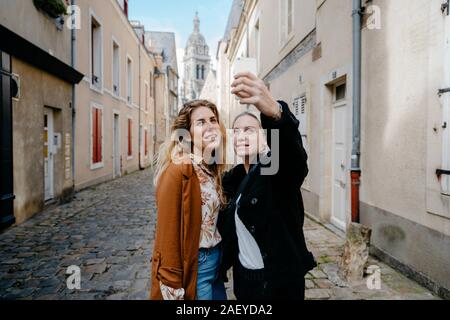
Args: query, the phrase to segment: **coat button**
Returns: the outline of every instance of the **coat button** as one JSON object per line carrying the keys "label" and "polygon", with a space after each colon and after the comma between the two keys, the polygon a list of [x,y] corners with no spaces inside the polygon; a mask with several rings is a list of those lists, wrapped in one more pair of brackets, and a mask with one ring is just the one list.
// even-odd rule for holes
{"label": "coat button", "polygon": [[256,205],[258,201],[258,199],[257,198],[253,198],[251,201],[252,206],[253,205]]}
{"label": "coat button", "polygon": [[250,226],[250,232],[253,234],[255,234],[256,230],[257,229],[253,226]]}
{"label": "coat button", "polygon": [[266,253],[262,253],[262,257],[264,261],[265,260],[267,259],[267,254]]}

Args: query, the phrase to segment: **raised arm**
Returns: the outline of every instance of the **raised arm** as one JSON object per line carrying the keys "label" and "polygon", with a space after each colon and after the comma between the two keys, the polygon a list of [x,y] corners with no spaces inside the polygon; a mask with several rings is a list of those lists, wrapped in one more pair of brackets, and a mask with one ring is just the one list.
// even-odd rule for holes
{"label": "raised arm", "polygon": [[[272,151],[272,159],[279,159],[279,167],[278,174],[283,182],[289,182],[299,189],[308,173],[307,161],[308,157],[303,145],[301,136],[298,129],[299,125],[299,121],[295,117],[290,110],[287,104],[283,101],[278,101],[279,105],[282,109],[280,117],[276,119],[261,113],[261,122],[264,129],[267,129],[267,137],[269,146]],[[273,136],[279,138],[272,142],[272,131],[277,129],[278,135]],[[278,157],[273,153],[278,151]],[[277,143],[277,148],[273,145]]]}
{"label": "raised arm", "polygon": [[[273,98],[264,82],[251,73],[246,72],[235,75],[235,80],[232,84],[232,94],[235,94],[240,100],[240,104],[253,104],[261,113],[261,118],[263,127],[268,130],[268,142],[273,152],[279,152],[279,169],[277,174],[285,181],[290,182],[294,185],[299,188],[303,182],[308,172],[307,163],[307,155],[303,147],[301,136],[298,130],[299,122],[290,111],[288,105],[282,101],[277,101]],[[279,134],[279,148],[274,148],[275,141],[271,141],[271,130],[278,130]],[[278,155],[274,154],[272,158]]]}

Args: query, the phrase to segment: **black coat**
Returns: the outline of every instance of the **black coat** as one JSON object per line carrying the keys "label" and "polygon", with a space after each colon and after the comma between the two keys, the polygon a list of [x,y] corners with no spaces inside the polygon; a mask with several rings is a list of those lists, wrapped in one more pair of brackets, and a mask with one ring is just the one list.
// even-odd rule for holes
{"label": "black coat", "polygon": [[[290,111],[288,106],[284,101],[279,101],[283,108],[282,118],[278,122],[261,114],[261,121],[263,128],[267,130],[268,143],[274,154],[277,150],[271,144],[271,129],[279,129],[279,171],[274,175],[261,175],[261,168],[271,166],[259,163],[257,168],[251,173],[246,187],[242,192],[238,214],[245,226],[252,234],[260,249],[263,259],[268,282],[276,286],[283,286],[304,280],[304,275],[316,266],[313,256],[308,250],[305,241],[303,232],[304,212],[303,201],[300,189],[308,172],[306,152],[303,147],[301,136],[298,129],[299,122]],[[239,165],[224,175],[223,180],[224,193],[229,201],[227,207],[219,215],[218,227],[223,239],[223,256],[221,270],[222,277],[226,280],[226,271],[237,262],[239,249],[237,240],[235,220],[234,216],[236,207],[235,202],[239,186],[247,174],[243,165]]]}

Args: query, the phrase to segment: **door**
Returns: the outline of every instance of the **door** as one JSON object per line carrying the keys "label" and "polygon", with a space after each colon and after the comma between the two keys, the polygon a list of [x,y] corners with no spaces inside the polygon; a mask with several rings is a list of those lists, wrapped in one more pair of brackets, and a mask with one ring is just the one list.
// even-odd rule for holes
{"label": "door", "polygon": [[114,146],[113,144],[114,156],[114,176],[115,178],[120,176],[121,175],[120,154],[120,143],[119,136],[120,138],[119,129],[119,116],[118,114],[114,114],[113,135],[114,139],[113,140]]}
{"label": "door", "polygon": [[46,108],[44,110],[44,179],[45,201],[53,199],[54,195],[54,154],[55,150],[54,146],[54,142],[53,117],[53,113],[52,109]]}
{"label": "door", "polygon": [[347,105],[345,99],[345,83],[335,87],[334,92],[333,116],[332,161],[332,207],[331,222],[342,230],[346,231],[346,222],[347,192],[348,188],[347,183],[348,177],[348,173],[346,157],[347,153],[346,133]]}
{"label": "door", "polygon": [[12,108],[11,89],[12,85],[11,68],[11,57],[7,54],[0,51],[0,229],[7,227],[15,222],[14,213],[14,206],[13,202],[15,198],[13,184],[13,140],[12,117]]}

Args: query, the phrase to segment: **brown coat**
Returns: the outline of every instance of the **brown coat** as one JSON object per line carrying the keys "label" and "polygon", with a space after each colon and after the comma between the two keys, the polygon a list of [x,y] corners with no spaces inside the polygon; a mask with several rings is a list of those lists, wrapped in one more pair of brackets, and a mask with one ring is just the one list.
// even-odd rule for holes
{"label": "brown coat", "polygon": [[156,192],[158,216],[155,241],[152,260],[151,289],[150,300],[162,300],[162,295],[160,289],[159,281],[168,286],[175,289],[184,288],[185,292],[185,300],[196,300],[198,257],[202,218],[201,209],[201,194],[199,181],[194,171],[192,164],[170,164],[160,178]]}

